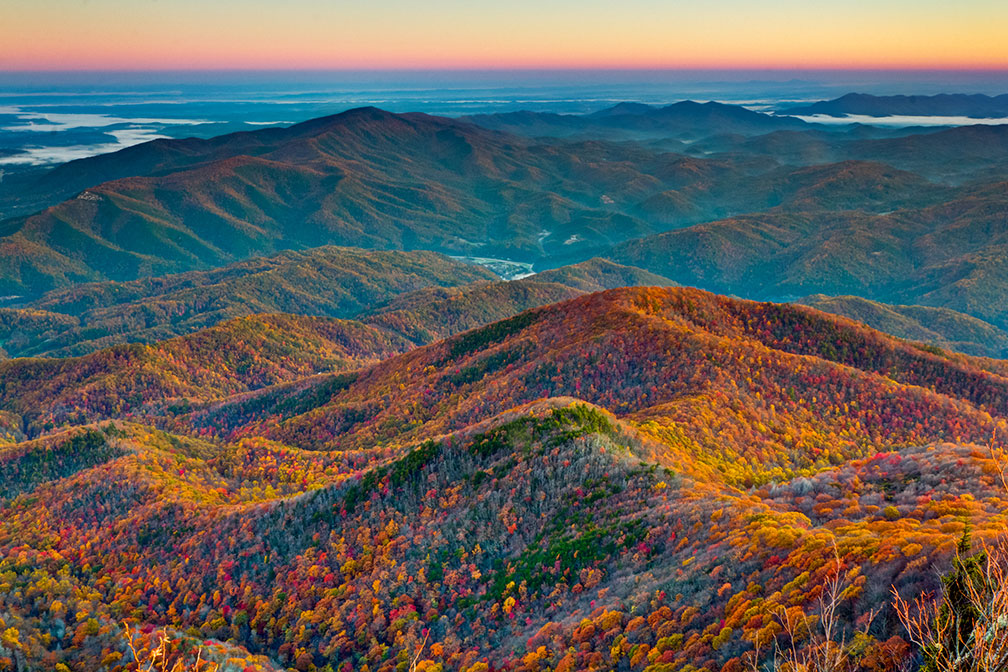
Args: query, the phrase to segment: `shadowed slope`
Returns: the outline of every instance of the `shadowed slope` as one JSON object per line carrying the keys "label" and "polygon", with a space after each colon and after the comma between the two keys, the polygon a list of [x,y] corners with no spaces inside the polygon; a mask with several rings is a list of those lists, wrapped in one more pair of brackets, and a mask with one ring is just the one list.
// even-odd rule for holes
{"label": "shadowed slope", "polygon": [[864,323],[871,327],[898,337],[916,341],[922,341],[942,348],[979,356],[993,357],[1003,359],[1008,357],[1008,334],[984,321],[951,310],[926,306],[888,305],[853,296],[830,297],[823,295],[813,295],[802,299],[798,302],[822,311],[845,316]]}
{"label": "shadowed slope", "polygon": [[1008,244],[1008,230],[1005,226],[1008,198],[1002,186],[975,187],[949,202],[923,208],[910,208],[882,214],[862,212],[771,212],[741,216],[663,233],[619,245],[607,255],[610,259],[659,273],[679,282],[723,293],[772,300],[792,300],[814,293],[830,295],[856,295],[885,303],[929,305],[966,313],[1002,328],[1008,326],[1008,306],[1003,299],[1008,286],[1005,261]]}
{"label": "shadowed slope", "polygon": [[[945,191],[914,175],[872,163],[852,161],[810,168],[782,168],[772,160],[728,161],[669,154],[629,142],[534,140],[487,130],[460,121],[418,114],[397,115],[367,107],[284,129],[268,129],[264,138],[244,134],[196,143],[208,158],[205,162],[151,163],[154,174],[141,174],[92,185],[69,200],[0,226],[0,254],[16,263],[0,266],[0,294],[32,297],[76,282],[133,279],[218,266],[260,254],[332,244],[384,249],[428,249],[455,254],[552,263],[583,260],[618,242],[710,219],[776,207],[792,209],[859,208],[881,212],[908,204],[935,203]],[[709,113],[709,105],[700,105],[701,123],[716,126],[723,115]],[[173,144],[152,147],[159,155]],[[730,114],[756,115],[743,109]]]}
{"label": "shadowed slope", "polygon": [[280,312],[333,317],[351,317],[394,296],[430,286],[455,286],[478,280],[495,280],[496,276],[485,269],[427,252],[370,251],[350,248],[324,247],[301,252],[287,251],[272,257],[253,259],[217,269],[133,281],[88,284],[46,294],[27,309],[0,309],[0,343],[12,357],[40,355],[59,356],[84,354],[119,342],[158,340],[212,326],[225,319],[252,314]]}
{"label": "shadowed slope", "polygon": [[581,294],[620,287],[649,285],[668,286],[676,284],[653,273],[596,258],[574,265],[544,271],[517,281],[473,284],[454,288],[431,288],[399,296],[371,312],[360,317],[362,321],[399,334],[418,344],[427,344],[470,329],[513,316],[526,310],[572,298]]}

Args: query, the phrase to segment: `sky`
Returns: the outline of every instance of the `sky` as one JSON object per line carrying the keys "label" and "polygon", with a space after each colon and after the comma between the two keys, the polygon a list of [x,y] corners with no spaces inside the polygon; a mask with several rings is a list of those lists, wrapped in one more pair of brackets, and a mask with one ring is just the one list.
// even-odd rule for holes
{"label": "sky", "polygon": [[0,5],[0,72],[30,70],[325,69],[749,68],[788,69],[1008,69],[1008,3],[1003,0],[849,0],[826,2],[815,0],[664,0],[285,0],[1,0]]}

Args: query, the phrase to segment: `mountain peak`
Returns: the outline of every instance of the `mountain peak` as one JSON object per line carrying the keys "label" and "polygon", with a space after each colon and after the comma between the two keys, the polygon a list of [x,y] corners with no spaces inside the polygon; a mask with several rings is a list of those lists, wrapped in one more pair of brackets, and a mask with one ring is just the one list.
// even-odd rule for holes
{"label": "mountain peak", "polygon": [[637,102],[621,102],[611,107],[600,110],[593,113],[587,116],[598,118],[611,117],[629,115],[639,115],[646,114],[655,110],[655,106]]}
{"label": "mountain peak", "polygon": [[403,116],[374,106],[362,106],[325,116],[316,118],[290,126],[287,130],[291,135],[299,135],[306,131],[312,132],[334,126],[353,122],[368,121],[385,121]]}

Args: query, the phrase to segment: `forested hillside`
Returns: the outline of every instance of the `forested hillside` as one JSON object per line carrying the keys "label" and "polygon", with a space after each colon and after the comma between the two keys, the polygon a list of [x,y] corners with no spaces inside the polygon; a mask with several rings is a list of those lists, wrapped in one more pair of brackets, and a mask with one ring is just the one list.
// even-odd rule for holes
{"label": "forested hillside", "polygon": [[[72,407],[106,424],[81,426],[1,448],[5,516],[0,531],[7,657],[85,669],[123,661],[122,621],[169,626],[205,645],[210,654],[244,661],[237,666],[394,669],[419,651],[425,667],[480,670],[484,664],[506,669],[739,669],[754,649],[781,635],[778,613],[814,619],[823,584],[840,571],[842,621],[849,627],[879,607],[859,655],[866,669],[884,669],[909,651],[887,600],[890,584],[909,597],[936,585],[933,568],[947,566],[967,524],[975,540],[994,541],[1008,520],[996,464],[985,446],[993,433],[998,457],[1008,409],[1008,376],[996,363],[907,344],[850,321],[803,307],[737,301],[687,288],[614,289],[535,309],[345,374],[299,379],[320,364],[358,366],[387,346],[358,337],[349,348],[345,323],[332,319],[328,340],[285,341],[284,350],[256,349],[262,361],[246,367],[225,348],[198,346],[222,333],[238,344],[245,329],[283,326],[282,333],[296,333],[296,322],[248,320],[137,351],[114,349],[62,365],[16,361],[4,366],[50,366],[29,378],[5,373],[4,407],[73,423]],[[95,381],[105,389],[180,401],[125,409],[101,401]],[[114,363],[141,355],[150,376],[117,376]],[[235,393],[233,399],[200,407],[201,400]],[[169,377],[172,361],[194,363]],[[293,382],[246,392],[285,378]],[[98,376],[74,380],[74,369]]]}
{"label": "forested hillside", "polygon": [[[206,269],[261,255],[331,244],[383,249],[428,249],[452,254],[504,258],[549,265],[581,261],[622,241],[716,218],[776,208],[791,210],[861,209],[882,213],[898,207],[932,205],[956,194],[953,189],[881,164],[853,159],[801,168],[773,161],[687,156],[633,143],[597,140],[538,139],[488,130],[463,121],[417,114],[398,115],[372,108],[363,108],[281,129],[270,129],[207,140],[165,140],[61,166],[39,180],[37,190],[63,199],[68,181],[84,185],[71,197],[37,212],[6,220],[0,228],[0,254],[11,262],[0,269],[0,294],[35,299],[44,292],[93,281],[128,281],[156,275]],[[696,122],[712,133],[738,116],[780,127],[780,119],[722,105]]]}
{"label": "forested hillside", "polygon": [[272,257],[257,258],[205,272],[191,272],[132,281],[91,283],[48,293],[36,301],[14,308],[0,308],[0,344],[10,357],[79,355],[122,342],[150,342],[211,327],[227,319],[261,313],[279,313],[346,318],[354,316],[397,295],[430,287],[445,287],[498,279],[492,272],[430,252],[374,251],[326,246],[302,252],[288,251]]}
{"label": "forested hillside", "polygon": [[981,356],[1004,358],[1008,355],[1008,333],[982,320],[949,309],[915,305],[887,305],[854,296],[837,296],[813,295],[802,299],[798,302],[826,312],[847,316],[881,331],[906,339],[934,344],[945,349]]}

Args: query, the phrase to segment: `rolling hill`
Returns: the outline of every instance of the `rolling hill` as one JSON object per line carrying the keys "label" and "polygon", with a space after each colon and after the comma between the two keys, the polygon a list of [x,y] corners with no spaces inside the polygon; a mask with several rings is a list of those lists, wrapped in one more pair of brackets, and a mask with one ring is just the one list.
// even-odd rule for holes
{"label": "rolling hill", "polygon": [[[678,155],[626,142],[537,140],[491,131],[460,121],[417,114],[396,115],[367,107],[297,125],[205,141],[165,140],[59,168],[99,179],[116,171],[103,168],[121,159],[129,170],[150,171],[87,186],[72,198],[37,213],[0,222],[0,295],[37,299],[43,292],[85,282],[122,281],[220,266],[254,256],[332,244],[384,249],[428,249],[452,254],[505,258],[552,265],[581,261],[621,241],[714,218],[771,208],[802,209],[863,208],[877,213],[908,205],[935,204],[951,193],[915,175],[868,162],[845,162],[809,168],[782,167],[773,160],[728,161]],[[704,124],[747,112],[723,112],[700,105]]]}
{"label": "rolling hill", "polygon": [[738,163],[759,159],[794,166],[812,166],[853,160],[883,163],[893,168],[914,173],[938,183],[956,185],[1003,180],[1007,161],[1008,125],[977,125],[948,128],[929,128],[925,127],[882,129],[854,124],[847,130],[780,130],[758,135],[747,135],[738,133],[716,134],[683,146],[669,149],[695,157]]}
{"label": "rolling hill", "polygon": [[552,269],[515,282],[495,282],[491,271],[428,252],[373,251],[350,248],[323,247],[303,252],[287,252],[268,258],[257,258],[208,272],[194,272],[122,283],[112,281],[80,285],[70,290],[53,291],[23,308],[0,308],[0,353],[10,357],[79,356],[122,342],[151,342],[188,334],[236,317],[281,312],[305,316],[356,318],[416,344],[423,344],[533,308],[584,293],[625,286],[675,284],[664,277],[597,258],[574,265]]}
{"label": "rolling hill", "polygon": [[830,295],[854,295],[891,304],[916,304],[949,309],[976,317],[1003,329],[1008,325],[1002,293],[1005,255],[1005,192],[995,187],[984,187],[942,204],[924,208],[908,208],[889,213],[845,212],[767,212],[701,224],[623,243],[605,254],[612,260],[662,274],[682,284],[698,286],[713,291],[759,299],[792,300],[815,293]]}
{"label": "rolling hill", "polygon": [[[908,596],[935,587],[934,567],[946,567],[968,522],[975,538],[989,540],[1004,530],[1007,512],[991,453],[974,443],[1004,431],[1008,378],[970,357],[915,347],[843,318],[800,306],[753,303],[682,288],[633,288],[594,293],[527,312],[385,360],[347,377],[317,377],[199,409],[148,409],[147,416],[175,434],[127,421],[85,426],[1,448],[0,575],[9,586],[4,618],[11,659],[88,668],[123,660],[121,620],[167,626],[239,669],[336,669],[347,664],[390,672],[415,657],[424,668],[471,670],[613,669],[739,669],[780,632],[776,614],[785,609],[814,628],[820,588],[838,574],[842,591],[840,621],[849,628],[887,599],[890,584]],[[908,651],[887,612],[860,639],[859,659],[891,670]],[[275,404],[240,418],[264,394]]]}
{"label": "rolling hill", "polygon": [[236,318],[195,333],[150,345],[136,344],[119,345],[81,357],[56,359],[23,358],[0,362],[0,409],[21,418],[20,425],[32,436],[60,425],[82,424],[94,418],[127,416],[143,405],[164,409],[181,404],[181,408],[239,393],[324,372],[352,370],[408,348],[411,344],[396,336],[358,322],[326,318],[307,318],[283,314]]}
{"label": "rolling hill", "polygon": [[883,304],[854,296],[831,297],[822,295],[812,295],[797,302],[825,312],[841,315],[864,323],[873,328],[901,338],[928,343],[944,349],[1000,359],[1008,358],[1008,333],[976,318],[947,309],[924,306]]}
{"label": "rolling hill", "polygon": [[[517,281],[478,281],[455,287],[436,287],[407,292],[370,311],[351,311],[357,320],[290,314],[259,314],[229,319],[192,333],[159,342],[117,345],[73,358],[20,358],[0,363],[0,412],[8,412],[12,426],[33,436],[57,426],[163,411],[167,407],[186,408],[208,404],[233,395],[332,372],[346,373],[389,356],[544,305],[600,289],[646,283],[672,284],[659,276],[597,259]],[[351,270],[359,263],[373,264],[375,272],[364,289],[387,292],[390,282],[382,286],[381,279],[410,284],[431,277],[379,275],[380,261],[399,263],[390,267],[401,272],[415,264],[429,274],[439,255],[351,250],[328,248],[320,252]],[[257,261],[267,265],[266,280],[245,285],[260,293],[274,288],[277,270],[285,271],[292,256],[301,272],[307,260],[316,272],[323,257],[296,255]],[[79,295],[69,305],[92,305],[90,299],[119,295],[115,286],[97,285]],[[200,279],[198,275],[184,278],[172,277],[157,282],[170,289]],[[192,323],[161,323],[157,330],[191,330]],[[72,347],[85,349],[96,342],[87,340]],[[134,297],[124,288],[122,294],[128,301]],[[135,337],[156,329],[125,334]],[[482,278],[480,270],[466,266],[473,273]],[[569,286],[555,281],[563,279],[573,283]],[[62,331],[68,339],[76,332]],[[250,276],[238,274],[240,281]]]}
{"label": "rolling hill", "polygon": [[[590,115],[500,114],[458,120],[364,108],[291,126],[203,139],[157,141],[18,178],[1,196],[0,263],[0,358],[0,422],[0,669],[127,672],[135,667],[125,628],[149,648],[163,627],[173,642],[231,672],[581,672],[743,672],[774,664],[781,649],[811,647],[834,617],[854,672],[903,672],[915,657],[891,605],[891,590],[909,598],[942,588],[940,576],[976,548],[996,549],[1008,528],[1008,361],[990,358],[1008,353],[1008,239],[1004,128],[828,130],[735,106],[686,102],[663,107],[624,103]],[[509,282],[470,262],[478,259],[540,271]],[[958,104],[969,100],[852,99],[843,104]]]}
{"label": "rolling hill", "polygon": [[[142,416],[183,431],[225,428],[225,435],[263,435],[307,448],[358,449],[365,445],[419,441],[540,398],[570,396],[603,406],[623,418],[650,424],[659,432],[675,427],[692,463],[715,461],[735,436],[739,446],[759,446],[757,454],[738,453],[722,466],[745,464],[768,475],[819,468],[830,455],[859,456],[868,442],[893,443],[981,438],[999,409],[1008,407],[1008,371],[1001,363],[914,346],[846,320],[804,307],[730,300],[693,289],[625,288],[583,296],[533,309],[418,349],[389,328],[352,321],[284,316],[242,318],[187,336],[148,346],[118,346],[80,358],[5,362],[0,408],[22,416],[33,427]],[[319,373],[348,371],[404,351],[349,377],[314,379],[325,391],[307,408],[277,417],[259,414],[249,425],[241,417],[246,391],[299,380]],[[887,407],[900,409],[896,428],[874,407],[884,398]],[[775,430],[753,428],[772,405]],[[426,313],[432,334],[444,319],[441,309]],[[727,405],[737,409],[738,416],[722,417],[715,410]],[[795,443],[786,434],[801,427],[804,438]],[[240,392],[239,402],[208,405]],[[287,392],[302,394],[303,385]]]}
{"label": "rolling hill", "polygon": [[[819,469],[833,459],[848,459],[873,446],[966,438],[979,441],[997,423],[987,414],[1008,407],[1008,380],[1002,367],[989,368],[986,361],[920,349],[847,321],[802,307],[734,301],[690,289],[632,288],[593,294],[527,312],[409,352],[365,370],[320,407],[292,417],[261,417],[245,428],[229,417],[226,404],[192,420],[198,428],[239,427],[236,434],[263,434],[297,446],[354,449],[367,445],[419,441],[540,398],[570,396],[603,406],[622,419],[633,420],[678,437],[677,450],[687,451],[690,462],[733,471],[743,465],[766,476]],[[956,434],[956,426],[973,427],[977,434]],[[772,424],[757,430],[761,417],[773,417]],[[717,409],[733,408],[727,417]]]}
{"label": "rolling hill", "polygon": [[363,322],[389,331],[420,345],[425,345],[458,333],[513,316],[526,310],[565,300],[585,293],[630,286],[671,286],[676,284],[669,279],[644,271],[596,258],[578,264],[545,271],[517,281],[472,284],[453,288],[431,288],[401,295],[374,310],[358,316]]}
{"label": "rolling hill", "polygon": [[1008,124],[991,126],[977,125],[915,133],[896,138],[862,139],[852,141],[844,149],[844,155],[857,159],[879,161],[903,170],[911,171],[937,181],[959,183],[990,181],[998,182],[1003,181],[1008,160]]}
{"label": "rolling hill", "polygon": [[0,308],[0,344],[10,356],[63,356],[84,354],[116,343],[160,340],[211,326],[228,319],[260,313],[287,313],[333,317],[352,317],[399,294],[431,286],[443,287],[497,279],[487,270],[428,252],[375,251],[323,246],[305,251],[287,251],[271,257],[256,258],[216,269],[122,282],[110,281],[78,285],[70,289],[49,292],[36,301],[19,308]]}

